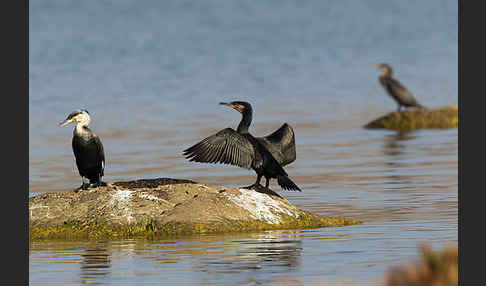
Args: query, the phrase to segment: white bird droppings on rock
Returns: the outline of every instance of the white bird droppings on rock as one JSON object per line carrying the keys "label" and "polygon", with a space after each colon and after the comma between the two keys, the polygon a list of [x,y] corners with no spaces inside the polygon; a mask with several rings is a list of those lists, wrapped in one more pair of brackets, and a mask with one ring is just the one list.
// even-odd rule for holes
{"label": "white bird droppings on rock", "polygon": [[121,203],[123,204],[128,202],[133,193],[133,191],[120,189],[117,189],[116,193],[113,194],[111,199],[110,202],[114,204],[117,203]]}
{"label": "white bird droppings on rock", "polygon": [[290,205],[288,205],[278,200],[276,200],[267,195],[257,192],[253,190],[239,189],[240,195],[227,194],[226,197],[234,203],[250,212],[253,218],[272,224],[276,224],[281,223],[281,216],[278,214],[285,214],[294,217],[299,217],[298,209]]}
{"label": "white bird droppings on rock", "polygon": [[[115,206],[121,211],[126,218],[129,223],[133,220],[132,214],[129,207],[130,199],[133,195],[134,191],[119,189],[117,189],[115,193],[112,196],[109,202],[110,205]],[[111,214],[114,215],[116,214]]]}
{"label": "white bird droppings on rock", "polygon": [[150,200],[155,201],[166,201],[164,200],[152,195],[144,193],[140,193],[136,195],[141,198]]}

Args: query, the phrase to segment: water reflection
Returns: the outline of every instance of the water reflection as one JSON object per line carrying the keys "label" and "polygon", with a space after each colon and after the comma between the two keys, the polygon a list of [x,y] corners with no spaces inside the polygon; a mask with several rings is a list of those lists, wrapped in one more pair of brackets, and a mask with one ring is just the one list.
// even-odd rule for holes
{"label": "water reflection", "polygon": [[[187,285],[268,285],[279,279],[287,280],[298,277],[309,282],[316,276],[328,278],[337,277],[361,277],[365,275],[370,280],[374,273],[384,271],[384,265],[397,262],[398,257],[407,257],[415,253],[416,240],[426,238],[428,233],[421,230],[415,230],[415,225],[405,221],[398,224],[353,226],[336,229],[266,231],[259,233],[239,233],[220,235],[207,235],[184,237],[176,237],[153,241],[136,239],[104,242],[81,242],[77,241],[57,243],[47,242],[36,242],[31,244],[29,271],[33,281],[56,272],[59,277],[58,281],[48,285],[77,285],[81,284],[126,285],[138,285],[143,277],[143,284],[160,285]],[[450,241],[450,235],[455,233],[455,227],[448,229],[436,229],[435,234]],[[347,261],[346,268],[342,267],[343,261]],[[389,233],[399,233],[399,238]],[[77,277],[70,279],[75,272]]]}
{"label": "water reflection", "polygon": [[254,235],[256,238],[233,239],[230,243],[233,247],[233,250],[217,256],[207,257],[198,260],[193,268],[198,272],[203,274],[201,282],[202,285],[211,285],[224,283],[228,279],[234,280],[243,285],[267,285],[271,280],[270,273],[286,273],[297,272],[300,267],[303,248],[302,242],[295,232],[271,231],[265,233]]}
{"label": "water reflection", "polygon": [[288,272],[298,267],[300,263],[300,258],[302,250],[302,243],[300,239],[290,239],[283,237],[277,233],[269,234],[267,233],[264,238],[245,240],[233,240],[231,243],[238,246],[233,253],[199,261],[201,263],[195,268],[199,271],[206,273],[246,273],[257,272],[264,268],[271,268],[278,267],[280,271]]}
{"label": "water reflection", "polygon": [[106,276],[111,276],[111,264],[110,253],[108,250],[108,246],[105,242],[103,244],[93,248],[89,248],[85,249],[81,256],[80,279],[82,284],[99,284],[94,281]]}
{"label": "water reflection", "polygon": [[[285,273],[296,272],[300,271],[303,247],[302,235],[299,231],[287,230],[277,230],[258,233],[240,233],[220,235],[185,236],[153,241],[134,239],[116,241],[96,242],[65,242],[61,243],[43,242],[32,243],[30,247],[31,270],[35,272],[36,266],[51,262],[53,256],[60,262],[54,268],[62,273],[77,273],[77,277],[74,281],[79,284],[105,284],[119,276],[125,279],[135,279],[141,276],[156,276],[161,272],[174,271],[174,277],[167,277],[169,286],[172,280],[178,279],[182,269],[189,273],[188,277],[200,277],[200,284],[207,285],[225,285],[224,281],[236,275],[240,275],[239,279],[244,280],[244,284],[260,285],[270,279],[267,273]],[[134,260],[140,262],[134,264]]]}
{"label": "water reflection", "polygon": [[387,134],[384,138],[385,142],[383,151],[385,163],[385,178],[390,179],[386,182],[397,186],[390,188],[391,189],[401,189],[407,186],[413,182],[411,175],[402,175],[403,169],[407,167],[407,164],[403,162],[406,157],[407,152],[406,151],[407,146],[406,141],[413,140],[418,137],[411,132],[396,131],[398,132],[391,134]]}
{"label": "water reflection", "polygon": [[[407,141],[415,139],[418,136],[414,135],[411,135],[414,133],[412,132],[397,131],[396,133],[391,134],[387,134],[385,137],[384,151],[384,155],[393,157],[394,156],[398,156],[404,154],[404,150],[406,146],[403,141]],[[394,164],[396,162],[390,162],[390,164]]]}

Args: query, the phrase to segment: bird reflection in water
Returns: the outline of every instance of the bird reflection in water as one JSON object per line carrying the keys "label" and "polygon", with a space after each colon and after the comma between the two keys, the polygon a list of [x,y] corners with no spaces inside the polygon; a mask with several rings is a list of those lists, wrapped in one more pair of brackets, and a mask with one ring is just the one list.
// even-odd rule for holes
{"label": "bird reflection in water", "polygon": [[111,274],[111,266],[110,255],[106,247],[98,247],[94,248],[89,248],[85,250],[83,254],[80,255],[82,256],[80,277],[83,284],[95,284],[95,281],[101,278]]}
{"label": "bird reflection in water", "polygon": [[404,154],[404,150],[406,146],[403,143],[403,141],[408,141],[416,138],[418,136],[414,136],[409,132],[398,131],[394,133],[386,135],[385,138],[385,145],[384,154],[388,156],[398,156]]}
{"label": "bird reflection in water", "polygon": [[285,237],[279,232],[272,233],[266,233],[260,237],[262,238],[243,240],[235,240],[231,242],[236,246],[235,253],[228,253],[224,256],[220,256],[206,260],[200,260],[201,264],[197,268],[198,271],[210,274],[223,274],[240,273],[257,272],[264,268],[275,268],[279,272],[291,272],[299,266],[302,249],[302,242],[296,237]]}
{"label": "bird reflection in water", "polygon": [[[391,174],[384,177],[391,179],[391,184],[406,185],[414,184],[410,179],[410,176],[403,176],[403,170],[407,165],[402,162],[406,155],[405,151],[406,147],[405,141],[409,141],[414,139],[417,137],[410,132],[402,132],[398,131],[398,132],[391,134],[385,136],[385,142],[383,151],[385,160],[385,165],[387,168],[386,173]],[[401,189],[401,187],[393,188],[394,189]]]}

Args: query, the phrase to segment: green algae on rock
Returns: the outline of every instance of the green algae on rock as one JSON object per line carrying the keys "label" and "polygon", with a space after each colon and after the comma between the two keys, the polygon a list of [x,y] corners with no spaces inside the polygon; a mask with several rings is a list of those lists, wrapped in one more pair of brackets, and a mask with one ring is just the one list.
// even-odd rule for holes
{"label": "green algae on rock", "polygon": [[109,183],[107,187],[58,193],[45,193],[29,199],[30,227],[30,239],[99,239],[164,236],[188,234],[233,232],[245,232],[278,229],[296,229],[351,225],[360,223],[351,218],[325,217],[301,210],[274,192],[267,189],[252,190],[229,188],[212,188],[187,180],[161,178]]}
{"label": "green algae on rock", "polygon": [[400,112],[395,111],[372,121],[364,126],[366,129],[388,129],[402,131],[407,131],[417,129],[422,129],[426,128],[431,129],[436,129],[457,128],[458,124],[458,105],[456,104],[434,109],[430,109],[426,108],[422,109],[407,109]]}

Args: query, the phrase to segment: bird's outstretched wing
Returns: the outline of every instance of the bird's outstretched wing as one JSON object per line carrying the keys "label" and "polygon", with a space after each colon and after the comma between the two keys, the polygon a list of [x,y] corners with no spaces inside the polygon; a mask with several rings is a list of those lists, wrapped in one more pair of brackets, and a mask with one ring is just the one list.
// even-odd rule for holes
{"label": "bird's outstretched wing", "polygon": [[257,138],[257,140],[269,150],[273,156],[281,166],[284,166],[291,163],[295,161],[296,157],[295,136],[292,127],[285,122],[281,127],[271,134],[264,137]]}
{"label": "bird's outstretched wing", "polygon": [[218,163],[235,165],[245,168],[250,169],[255,156],[254,148],[249,140],[231,128],[226,128],[213,135],[206,138],[189,148],[183,151],[183,155],[190,161],[209,163]]}

